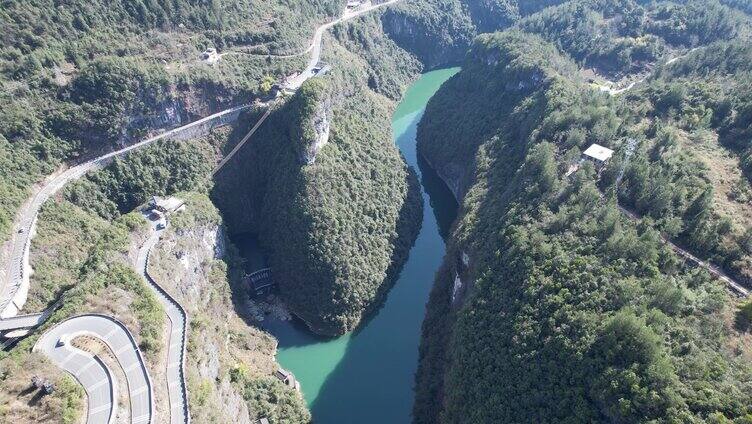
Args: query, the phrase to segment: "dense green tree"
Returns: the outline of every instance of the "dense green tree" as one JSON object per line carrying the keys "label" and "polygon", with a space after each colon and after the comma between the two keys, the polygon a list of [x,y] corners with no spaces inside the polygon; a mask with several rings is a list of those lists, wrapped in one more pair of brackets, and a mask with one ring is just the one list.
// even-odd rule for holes
{"label": "dense green tree", "polygon": [[[461,302],[452,304],[453,288],[446,275],[439,275],[428,306],[416,386],[415,422],[469,422],[550,423],[614,422],[635,423],[706,422],[723,419],[743,421],[750,412],[752,394],[745,382],[752,368],[725,344],[733,334],[724,323],[728,299],[722,284],[689,267],[663,243],[659,230],[679,237],[695,247],[715,252],[729,226],[714,210],[713,188],[704,177],[705,166],[682,148],[687,128],[716,125],[714,106],[712,123],[698,105],[723,104],[713,87],[651,82],[647,88],[630,93],[622,104],[586,88],[563,57],[538,36],[508,31],[478,38],[459,74],[449,80],[429,103],[418,133],[419,150],[438,170],[462,188],[463,214],[456,225],[441,274],[459,273],[470,290]],[[618,149],[596,187],[597,175],[591,164],[582,164],[576,173],[563,177],[580,152],[593,142]],[[566,5],[529,18],[553,22],[569,19],[569,12],[609,17],[609,10]],[[646,16],[665,21],[677,13],[695,13],[697,3],[686,9],[660,3],[642,5]],[[611,194],[644,217],[637,226],[618,208]],[[703,118],[688,126],[683,115],[696,113]],[[465,252],[471,259],[469,268],[457,264]],[[469,119],[452,119],[461,113]],[[654,118],[660,124],[644,125]]]}
{"label": "dense green tree", "polygon": [[[417,179],[405,165],[391,138],[388,110],[368,88],[358,88],[350,97],[338,100],[332,86],[338,81],[322,80],[307,81],[290,101],[275,111],[255,137],[254,148],[239,152],[238,159],[219,174],[214,196],[234,230],[256,232],[270,256],[270,263],[279,284],[281,294],[292,311],[318,333],[336,335],[352,330],[380,305],[405,260],[419,229],[421,212]],[[321,141],[326,134],[325,125],[329,125],[326,143]]]}
{"label": "dense green tree", "polygon": [[595,377],[589,386],[589,394],[605,417],[611,422],[637,423],[653,419],[670,420],[682,403],[677,391],[678,380],[663,348],[661,339],[644,321],[627,309],[613,316],[599,332],[592,346],[593,370]]}

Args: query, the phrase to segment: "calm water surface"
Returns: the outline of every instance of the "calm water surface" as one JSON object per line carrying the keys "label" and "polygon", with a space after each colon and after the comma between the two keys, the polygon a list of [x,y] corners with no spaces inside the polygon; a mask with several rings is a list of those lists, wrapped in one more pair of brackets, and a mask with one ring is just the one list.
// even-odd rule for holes
{"label": "calm water surface", "polygon": [[[382,308],[356,332],[333,339],[317,337],[309,332],[300,323],[290,322],[266,321],[264,326],[280,340],[277,360],[283,367],[293,372],[301,383],[303,393],[317,424],[362,423],[410,423],[413,398],[413,379],[417,366],[418,348],[425,307],[434,277],[445,251],[444,237],[456,214],[457,206],[451,194],[430,168],[416,154],[416,128],[428,101],[444,81],[459,71],[459,67],[426,73],[410,87],[394,114],[392,123],[394,140],[409,164],[415,168],[421,180],[424,211],[422,227],[408,260]],[[252,239],[237,241],[241,249],[255,267],[259,265],[259,252],[254,250]]]}

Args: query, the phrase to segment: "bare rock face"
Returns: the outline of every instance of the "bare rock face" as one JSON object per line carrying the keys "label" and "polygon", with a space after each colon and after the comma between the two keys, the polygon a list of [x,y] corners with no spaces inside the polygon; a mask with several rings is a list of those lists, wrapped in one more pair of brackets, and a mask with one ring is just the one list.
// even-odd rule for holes
{"label": "bare rock face", "polygon": [[[417,12],[406,8],[395,7],[385,11],[381,18],[384,31],[395,43],[415,56],[428,68],[434,68],[449,63],[462,60],[465,53],[476,33],[475,29],[470,20],[462,17],[463,11],[459,9],[424,11]],[[427,5],[416,6],[422,8]]]}
{"label": "bare rock face", "polygon": [[458,273],[455,273],[455,277],[454,279],[451,298],[453,306],[454,305],[456,305],[464,285],[460,276]]}
{"label": "bare rock face", "polygon": [[518,80],[519,81],[508,82],[505,87],[507,91],[514,92],[529,92],[540,87],[540,86],[545,80],[545,75],[540,69],[535,69],[530,72],[527,76]]}
{"label": "bare rock face", "polygon": [[200,351],[195,357],[197,357],[197,370],[199,375],[204,379],[214,381],[218,380],[220,366],[219,349],[216,344],[210,342],[208,343],[204,343],[199,347]]}
{"label": "bare rock face", "polygon": [[332,105],[330,99],[326,99],[318,103],[314,113],[308,119],[309,122],[304,123],[312,129],[309,133],[307,137],[302,140],[303,144],[303,148],[300,155],[300,159],[301,163],[308,165],[315,163],[316,157],[321,148],[328,143],[330,128]]}
{"label": "bare rock face", "polygon": [[224,253],[224,234],[220,226],[201,226],[179,231],[176,238],[166,238],[162,242],[163,248],[171,250],[172,254],[180,265],[173,269],[174,275],[172,281],[174,282],[176,291],[182,296],[189,300],[188,309],[205,307],[204,303],[210,299],[209,294],[213,288],[210,284],[209,274],[212,268],[205,266],[222,257]]}
{"label": "bare rock face", "polygon": [[[226,254],[227,243],[223,227],[218,218],[208,218],[201,216],[199,210],[211,206],[207,198],[202,206],[197,205],[200,199],[187,200],[186,217],[177,215],[173,217],[173,222],[152,251],[149,264],[150,272],[157,281],[181,303],[188,313],[190,325],[186,370],[190,388],[204,393],[202,402],[191,398],[191,411],[194,422],[227,422],[251,424],[258,411],[250,411],[248,404],[244,398],[242,384],[233,382],[228,371],[239,366],[246,368],[251,376],[269,376],[277,366],[274,360],[275,343],[273,339],[259,330],[244,323],[234,310],[230,285],[227,279],[227,265],[222,259]],[[188,220],[189,224],[178,224],[180,218]]]}
{"label": "bare rock face", "polygon": [[437,172],[441,178],[453,194],[455,199],[459,202],[461,201],[468,187],[465,187],[468,185],[466,181],[463,182],[463,178],[468,172],[467,167],[457,163],[448,163],[443,167],[437,170]]}
{"label": "bare rock face", "polygon": [[251,424],[250,412],[246,403],[241,393],[230,383],[229,379],[225,378],[220,381],[218,395],[223,402],[222,408],[228,417],[232,417],[235,424]]}
{"label": "bare rock face", "polygon": [[289,103],[284,113],[288,124],[288,138],[293,142],[298,161],[304,165],[314,164],[317,155],[323,146],[327,144],[329,138],[330,126],[332,119],[333,100],[331,88],[322,79],[313,79],[304,83]]}

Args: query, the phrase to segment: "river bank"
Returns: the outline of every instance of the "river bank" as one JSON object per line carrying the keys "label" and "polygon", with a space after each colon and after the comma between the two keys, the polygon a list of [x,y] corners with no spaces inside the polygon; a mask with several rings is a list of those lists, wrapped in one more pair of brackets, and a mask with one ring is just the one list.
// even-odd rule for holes
{"label": "river bank", "polygon": [[[411,85],[393,116],[392,124],[394,140],[409,165],[416,169],[422,186],[421,196],[424,206],[422,227],[407,262],[383,306],[355,332],[336,338],[325,338],[311,334],[301,322],[265,319],[262,326],[279,340],[277,360],[285,368],[293,372],[301,384],[303,393],[317,423],[357,422],[362,423],[409,423],[413,399],[413,377],[416,369],[421,326],[432,281],[440,265],[445,249],[444,238],[456,214],[457,206],[450,191],[446,188],[433,170],[426,169],[424,161],[419,161],[416,150],[416,129],[426,104],[443,82],[457,72],[458,67],[428,72]],[[263,265],[263,255],[249,238],[240,238],[235,242],[252,267]]]}

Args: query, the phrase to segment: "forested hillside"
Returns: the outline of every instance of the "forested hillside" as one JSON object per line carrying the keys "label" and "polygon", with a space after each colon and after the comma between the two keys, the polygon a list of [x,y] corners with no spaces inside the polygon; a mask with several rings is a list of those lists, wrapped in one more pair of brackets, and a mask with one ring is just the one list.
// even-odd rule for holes
{"label": "forested hillside", "polygon": [[[342,12],[343,1],[300,1],[290,2],[116,2],[109,4],[71,1],[59,4],[8,2],[0,16],[9,38],[0,51],[0,74],[4,88],[0,111],[0,233],[6,238],[17,209],[30,193],[30,186],[66,163],[74,162],[144,136],[153,129],[176,126],[219,109],[264,95],[272,80],[302,69],[305,57],[276,57],[304,50],[316,25]],[[364,287],[338,314],[337,332],[353,328],[363,310],[375,306],[398,267],[391,266],[404,256],[413,230],[396,224],[410,179],[387,132],[392,101],[399,98],[404,87],[421,69],[419,61],[383,33],[378,13],[335,28],[328,39],[324,57],[338,71],[326,94],[334,97],[325,113],[332,124],[331,140],[345,140],[349,150],[322,154],[320,163],[332,154],[338,164],[315,164],[331,181],[340,181],[343,186],[320,189],[345,197],[330,196],[325,199],[336,209],[354,207],[331,214],[341,223],[331,227],[332,234],[319,233],[322,243],[347,245],[354,237],[375,238],[359,246],[352,263],[330,264],[320,275],[326,285],[347,280]],[[104,194],[109,201],[94,204],[103,216],[124,212],[139,202],[148,190],[163,189],[147,175],[153,162],[146,160],[134,168],[119,170],[147,181],[115,181],[109,176],[99,176],[82,189]],[[213,66],[200,59],[202,50],[215,46],[224,56]],[[195,163],[177,163],[169,170],[176,175],[197,170]],[[292,138],[306,137],[305,130],[284,124]],[[330,262],[335,251],[329,246],[314,260]],[[303,267],[282,267],[298,274],[290,280],[303,280]],[[307,307],[312,322],[318,306],[311,306],[301,298],[296,302]],[[357,222],[363,214],[373,215],[373,223]],[[291,197],[268,210],[286,209]],[[314,185],[313,181],[296,189],[300,195]],[[297,156],[317,156],[300,150],[314,145],[300,147]],[[254,220],[251,208],[245,208],[246,220]],[[403,221],[413,213],[408,207],[402,214]],[[310,261],[311,250],[298,252]],[[387,206],[390,195],[400,200]],[[51,6],[56,8],[56,14],[46,13]],[[373,197],[384,204],[371,205]],[[285,108],[293,112],[297,103]],[[396,235],[405,232],[405,241]],[[360,122],[365,117],[373,122]]]}
{"label": "forested hillside", "polygon": [[749,0],[719,0],[723,4],[735,8],[744,12],[748,14],[752,14],[752,2]]}
{"label": "forested hillside", "polygon": [[35,58],[42,62],[46,60],[53,64],[60,60],[86,61],[101,54],[122,54],[144,49],[153,42],[144,37],[153,31],[163,32],[166,37],[200,35],[197,41],[222,47],[236,45],[265,45],[268,51],[284,53],[292,49],[305,47],[316,21],[339,13],[343,3],[337,0],[312,1],[298,0],[283,2],[247,0],[241,1],[220,0],[204,2],[185,0],[169,1],[135,1],[87,2],[79,0],[62,2],[36,1],[23,2],[10,1],[5,3],[0,15],[6,31],[6,42],[3,47],[3,55],[8,58],[12,55],[33,53]]}
{"label": "forested hillside", "polygon": [[[244,310],[236,310],[233,300],[246,295],[241,283],[242,266],[236,250],[229,241],[221,217],[206,195],[211,168],[225,144],[236,141],[230,128],[223,128],[203,138],[180,142],[165,140],[120,159],[65,188],[60,196],[49,201],[40,212],[30,260],[34,271],[25,312],[42,311],[59,299],[64,301],[40,331],[23,340],[11,352],[0,352],[0,386],[3,390],[0,420],[77,423],[85,410],[78,384],[57,375],[57,368],[30,350],[40,334],[61,321],[84,312],[115,316],[130,329],[146,357],[158,399],[165,399],[167,386],[162,370],[166,367],[165,314],[155,295],[135,269],[134,253],[143,243],[150,229],[137,209],[153,195],[179,195],[186,203],[186,210],[173,216],[168,231],[153,252],[149,270],[191,314],[186,372],[188,376],[189,402],[193,419],[199,422],[225,422],[229,419],[254,420],[266,416],[290,423],[310,423],[310,416],[300,394],[271,377],[278,366],[274,359],[276,342],[269,334],[241,320]],[[41,369],[59,385],[61,391],[41,404],[12,401],[28,394],[29,372]],[[183,257],[200,258],[193,262],[182,262]]]}
{"label": "forested hillside", "polygon": [[708,2],[691,1],[681,5],[671,2],[643,5],[639,2],[610,0],[570,1],[561,6],[551,8],[522,20],[518,26],[521,30],[538,35],[553,43],[561,50],[584,67],[593,68],[600,73],[617,76],[650,68],[660,59],[678,48],[695,47],[719,40],[729,40],[748,36],[747,19],[742,15],[714,1]]}
{"label": "forested hillside", "polygon": [[617,189],[620,201],[651,219],[662,232],[676,238],[702,257],[710,258],[738,279],[749,285],[752,281],[752,212],[750,208],[750,188],[752,151],[750,122],[750,50],[748,41],[737,40],[727,43],[716,43],[693,52],[686,57],[665,67],[641,89],[627,97],[626,102],[636,112],[633,136],[640,144],[628,162],[619,156],[604,176],[602,185],[613,187],[622,176]]}
{"label": "forested hillside", "polygon": [[[57,168],[61,163],[129,141],[156,127],[173,126],[264,93],[263,78],[279,78],[301,68],[302,59],[273,60],[264,53],[287,54],[305,50],[315,26],[340,13],[342,1],[260,1],[90,2],[6,1],[0,9],[0,26],[4,27],[0,51],[0,175],[0,234],[4,240],[16,210],[27,196],[30,185]],[[213,66],[201,61],[201,53],[210,46],[229,53]]]}
{"label": "forested hillside", "polygon": [[[352,330],[380,304],[405,260],[420,225],[419,189],[413,171],[407,168],[391,138],[389,122],[393,103],[388,97],[400,97],[403,84],[415,74],[419,65],[383,35],[375,18],[365,18],[336,31],[324,59],[335,65],[327,78],[308,81],[289,102],[274,112],[259,132],[253,149],[244,150],[218,177],[214,196],[234,232],[251,231],[259,234],[261,242],[270,254],[270,264],[279,283],[282,296],[290,309],[318,333],[336,335]],[[378,69],[393,69],[394,73],[379,73]]]}
{"label": "forested hillside", "polygon": [[[706,271],[686,263],[661,241],[661,233],[718,264],[749,285],[749,178],[744,166],[749,144],[747,38],[749,24],[744,16],[715,2],[658,2],[641,5],[629,2],[577,1],[521,19],[516,29],[477,38],[459,74],[446,83],[429,104],[418,133],[419,149],[462,199],[462,216],[455,226],[444,266],[440,271],[427,309],[416,388],[415,422],[447,422],[748,422],[752,417],[752,361],[748,318],[739,312],[740,301]],[[588,85],[586,67],[613,75],[648,74],[649,80],[616,97]],[[566,174],[592,142],[616,149],[615,158],[600,175],[586,161],[570,176]],[[634,221],[617,207],[617,201],[642,217]]]}
{"label": "forested hillside", "polygon": [[426,67],[431,68],[461,61],[476,35],[506,28],[523,17],[553,5],[561,4],[567,0],[422,0],[403,2],[386,12],[382,19],[385,31],[399,46],[415,55]]}
{"label": "forested hillside", "polygon": [[[251,141],[210,183],[211,166],[258,120],[259,110],[242,117],[236,127],[197,140],[161,142],[123,158],[67,187],[43,208],[32,247],[33,277],[28,307],[41,310],[63,296],[65,301],[48,325],[89,309],[115,315],[133,329],[152,367],[163,352],[163,314],[154,297],[130,266],[129,256],[143,240],[146,229],[133,209],[153,195],[188,192],[190,212],[177,219],[156,259],[193,316],[189,346],[190,403],[197,421],[226,421],[239,410],[248,420],[267,416],[280,422],[309,422],[300,395],[268,378],[273,367],[274,341],[258,329],[246,329],[231,309],[240,266],[231,246],[219,256],[225,231],[258,233],[285,303],[317,333],[335,336],[356,329],[379,308],[414,243],[421,217],[418,182],[393,143],[389,118],[406,85],[422,70],[462,61],[463,69],[432,98],[418,132],[419,153],[438,171],[462,206],[427,308],[416,381],[415,422],[422,423],[752,423],[752,302],[739,300],[705,270],[686,262],[662,241],[663,237],[715,264],[740,283],[752,286],[752,9],[748,0],[408,0],[335,27],[324,36],[323,60],[332,68],[279,103]],[[0,8],[0,240],[7,240],[14,216],[37,182],[64,166],[218,110],[266,96],[273,81],[305,67],[304,51],[316,26],[342,13],[345,0],[7,1]],[[38,410],[25,402],[13,410],[0,408],[1,418],[52,416],[74,423],[83,407],[80,391],[62,376],[51,374],[61,389]],[[41,360],[28,354],[34,335],[0,358],[2,399],[21,398],[19,384]],[[615,149],[615,155],[601,173],[579,157],[593,142]],[[222,55],[211,65],[200,54],[212,46]]]}

